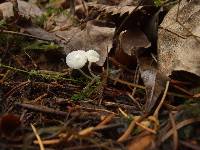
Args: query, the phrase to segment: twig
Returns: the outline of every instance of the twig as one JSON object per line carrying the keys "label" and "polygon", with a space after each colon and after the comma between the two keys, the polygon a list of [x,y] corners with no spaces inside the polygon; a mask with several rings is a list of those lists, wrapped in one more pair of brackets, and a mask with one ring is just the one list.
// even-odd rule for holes
{"label": "twig", "polygon": [[63,116],[69,116],[69,113],[57,110],[52,109],[45,106],[41,106],[28,104],[23,104],[17,103],[14,105],[18,106],[28,109],[35,111],[41,112],[42,113],[46,113],[58,115]]}
{"label": "twig", "polygon": [[[196,122],[200,122],[200,118],[190,118],[192,119],[188,119],[181,122],[176,125],[176,130],[178,130],[182,128],[183,127]],[[161,139],[161,142],[163,142],[167,140],[173,133],[173,129],[172,129],[166,133]]]}
{"label": "twig", "polygon": [[128,114],[126,113],[119,107],[118,109],[121,114],[126,118],[129,118]]}
{"label": "twig", "polygon": [[135,126],[135,120],[132,120],[132,121],[129,126],[128,128],[123,135],[119,138],[118,138],[117,142],[122,142],[126,140],[128,138]]}
{"label": "twig", "polygon": [[[138,84],[139,82],[139,76],[140,78],[139,73],[139,66],[138,63],[134,74],[134,83]],[[135,86],[132,90],[131,98],[132,96],[134,99],[134,95],[135,93],[137,88]]]}
{"label": "twig", "polygon": [[44,41],[51,42],[55,42],[56,44],[55,40],[41,38],[41,37],[36,36],[24,33],[12,31],[4,30],[0,30],[0,33],[6,34],[10,34],[20,36],[24,36],[30,38]]}
{"label": "twig", "polygon": [[186,147],[187,150],[187,148],[195,150],[200,150],[200,145],[194,144],[191,142],[192,143],[180,140],[180,144]]}
{"label": "twig", "polygon": [[110,77],[107,77],[110,79],[119,83],[124,84],[129,86],[136,87],[141,89],[145,89],[145,87],[144,86],[132,83],[130,83],[130,82],[119,79],[114,78]]}
{"label": "twig", "polygon": [[142,109],[142,107],[138,101],[129,93],[127,95],[129,96],[138,107],[141,111]]}
{"label": "twig", "polygon": [[164,93],[162,98],[160,102],[153,115],[153,116],[157,118],[158,116],[159,111],[162,106],[163,103],[167,94],[168,89],[169,85],[169,83],[171,82],[167,81]]}
{"label": "twig", "polygon": [[108,123],[112,120],[115,115],[116,114],[111,114],[107,116],[103,121],[99,123],[96,127],[100,127]]}
{"label": "twig", "polygon": [[[51,145],[58,144],[62,141],[59,139],[53,139],[49,140],[44,140],[42,141],[43,145]],[[32,143],[37,144],[39,144],[39,142],[40,141],[36,140]]]}
{"label": "twig", "polygon": [[172,86],[177,89],[190,96],[193,96],[193,94],[179,86],[175,85]]}
{"label": "twig", "polygon": [[6,98],[10,96],[17,91],[19,91],[19,89],[23,87],[28,85],[31,81],[29,80],[24,82],[23,82],[14,87],[8,92],[5,94],[5,96]]}
{"label": "twig", "polygon": [[141,123],[136,121],[135,123],[137,123],[135,124],[147,131],[151,133],[156,134],[156,131],[146,126]]}
{"label": "twig", "polygon": [[30,102],[30,103],[34,104],[32,103],[37,103],[37,102],[42,100],[42,99],[48,95],[49,94],[45,93],[41,95]]}
{"label": "twig", "polygon": [[136,120],[138,122],[142,121],[145,116],[141,117],[139,117],[139,118],[135,120],[133,119],[129,126],[122,136],[117,139],[117,142],[123,142],[124,141],[129,137],[133,130],[136,124]]}
{"label": "twig", "polygon": [[78,107],[81,108],[82,111],[83,109],[89,111],[87,110],[91,111],[104,112],[111,114],[115,114],[115,115],[117,114],[109,110],[98,108],[93,108],[81,106]]}
{"label": "twig", "polygon": [[173,150],[177,150],[178,148],[178,133],[176,128],[176,124],[173,116],[170,112],[169,114],[169,117],[172,125],[173,135],[173,139],[174,145]]}
{"label": "twig", "polygon": [[38,133],[37,132],[36,128],[31,124],[31,127],[38,141],[40,148],[40,150],[45,150],[44,146],[40,137]]}

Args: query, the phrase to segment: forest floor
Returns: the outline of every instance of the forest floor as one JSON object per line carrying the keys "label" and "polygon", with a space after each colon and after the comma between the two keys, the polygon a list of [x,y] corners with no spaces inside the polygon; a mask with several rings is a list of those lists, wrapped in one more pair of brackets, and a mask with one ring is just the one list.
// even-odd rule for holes
{"label": "forest floor", "polygon": [[[153,0],[132,1],[124,0],[111,0],[107,1],[99,0],[57,0],[29,1],[15,0],[11,1],[0,1],[1,18],[0,23],[0,150],[15,150],[19,149],[34,150],[116,150],[153,150],[157,149],[164,150],[172,149],[177,150],[200,150],[200,84],[199,55],[200,45],[199,20],[200,5],[197,1]],[[93,63],[87,62],[81,69],[74,69],[66,64],[66,56],[73,51],[82,50],[87,51],[93,49],[100,55],[99,61]],[[180,28],[165,26],[165,22],[171,22],[167,18],[170,13],[175,17],[181,16],[174,21],[179,23]],[[197,20],[196,24],[189,19],[182,23],[185,18],[183,14]],[[190,35],[182,38],[182,29]],[[166,48],[175,52],[171,55],[165,52]],[[173,15],[173,8],[181,9]],[[185,51],[189,49],[194,50],[193,52]],[[186,8],[191,12],[186,12]],[[75,64],[80,62],[76,60]],[[164,44],[168,43],[169,47]]]}

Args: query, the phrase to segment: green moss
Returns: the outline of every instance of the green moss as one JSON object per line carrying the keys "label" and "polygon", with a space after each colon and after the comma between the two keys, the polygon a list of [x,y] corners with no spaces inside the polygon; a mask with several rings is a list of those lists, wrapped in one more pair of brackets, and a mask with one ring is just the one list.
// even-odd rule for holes
{"label": "green moss", "polygon": [[158,7],[162,5],[164,2],[164,0],[154,0],[154,4]]}
{"label": "green moss", "polygon": [[0,63],[0,67],[10,70],[20,73],[21,73],[27,76],[27,78],[33,78],[31,77],[35,78],[36,77],[41,78],[47,80],[53,80],[58,81],[56,80],[66,81],[70,81],[74,83],[81,84],[80,81],[77,80],[72,78],[65,78],[64,75],[66,75],[60,72],[50,71],[45,70],[47,71],[41,70],[32,70],[28,71],[16,68],[8,65],[3,65],[5,64]]}
{"label": "green moss", "polygon": [[36,41],[34,42],[29,44],[22,49],[27,50],[36,50],[41,52],[45,52],[57,49],[58,49],[62,48],[58,45],[53,43],[45,42],[40,42]]}
{"label": "green moss", "polygon": [[0,21],[0,29],[5,29],[7,25],[6,21],[3,19],[1,20]]}
{"label": "green moss", "polygon": [[75,101],[82,100],[83,100],[89,97],[94,93],[96,92],[101,83],[101,81],[97,79],[96,79],[95,83],[92,85],[91,86],[89,82],[88,85],[85,87],[87,88],[85,88],[80,92],[76,94],[72,95],[71,99]]}

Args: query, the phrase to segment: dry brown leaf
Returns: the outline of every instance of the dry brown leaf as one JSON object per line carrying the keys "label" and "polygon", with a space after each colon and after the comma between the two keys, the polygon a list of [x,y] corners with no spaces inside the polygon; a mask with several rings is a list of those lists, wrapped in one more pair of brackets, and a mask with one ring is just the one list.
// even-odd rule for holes
{"label": "dry brown leaf", "polygon": [[[161,25],[161,29],[159,29],[158,38],[158,48],[159,70],[163,72],[164,74],[168,76],[174,71],[185,71],[196,74],[196,75],[200,76],[200,0],[192,0],[189,2],[186,0],[182,0],[180,4],[179,13],[178,12],[178,8],[179,6],[177,5],[171,9],[164,19]],[[176,20],[177,12],[178,14],[178,22]]]}
{"label": "dry brown leaf", "polygon": [[50,33],[41,28],[37,26],[27,26],[23,28],[22,28],[24,32],[25,32],[37,37],[50,40],[53,41],[57,41],[60,39],[57,37],[52,33]]}
{"label": "dry brown leaf", "polygon": [[[88,6],[90,8],[94,8],[101,12],[105,12],[103,13],[114,15],[119,14],[121,16],[127,13],[128,14],[129,14],[138,6],[110,6],[101,4],[89,3]],[[143,7],[141,6],[137,9],[141,9]]]}
{"label": "dry brown leaf", "polygon": [[96,64],[102,67],[107,57],[107,50],[109,51],[112,46],[112,41],[114,33],[115,28],[104,27],[100,26],[93,25],[92,22],[88,22],[85,29],[81,30],[80,28],[76,27],[69,29],[71,30],[63,31],[57,31],[56,34],[60,36],[65,38],[68,42],[66,46],[66,54],[74,50],[81,50],[79,49],[86,50],[93,49],[97,51],[100,55],[100,60]]}
{"label": "dry brown leaf", "polygon": [[121,33],[121,38],[120,43],[121,41],[121,46],[123,50],[127,55],[132,56],[130,55],[135,55],[135,51],[139,49],[140,48],[145,48],[150,46],[151,44],[145,35],[139,28],[135,27],[134,27],[130,30],[126,30],[126,31]]}
{"label": "dry brown leaf", "polygon": [[153,149],[154,145],[155,137],[155,135],[149,134],[147,135],[138,137],[137,139],[133,140],[129,146],[128,145],[128,150],[146,150]]}
{"label": "dry brown leaf", "polygon": [[117,45],[115,55],[115,59],[122,64],[127,66],[131,68],[133,68],[135,67],[137,62],[135,54],[136,50],[138,50],[138,49],[150,46],[150,42],[149,41],[145,35],[138,27],[134,26],[133,28],[125,31],[120,34],[119,39],[117,43]]}
{"label": "dry brown leaf", "polygon": [[145,112],[150,112],[155,105],[157,100],[161,93],[164,89],[167,79],[165,76],[163,76],[157,68],[155,61],[151,56],[151,54],[145,49],[141,49],[137,51],[136,52],[138,63],[140,68],[139,68],[141,76],[142,79],[146,88],[146,97]]}
{"label": "dry brown leaf", "polygon": [[[42,15],[42,11],[35,5],[30,3],[28,3],[24,1],[18,0],[18,4],[19,14],[27,18],[33,17],[40,16]],[[9,17],[14,17],[13,6],[14,5],[10,2],[6,2],[1,4],[0,5],[0,10],[1,10],[3,14],[3,18],[6,19],[11,18]]]}

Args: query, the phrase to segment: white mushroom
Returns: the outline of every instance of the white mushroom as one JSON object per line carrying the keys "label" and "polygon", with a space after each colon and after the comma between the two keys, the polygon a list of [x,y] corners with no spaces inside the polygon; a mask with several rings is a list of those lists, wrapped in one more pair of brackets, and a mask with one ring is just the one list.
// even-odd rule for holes
{"label": "white mushroom", "polygon": [[95,78],[98,77],[92,73],[91,68],[91,64],[94,62],[96,62],[100,60],[100,56],[99,53],[98,53],[94,50],[88,50],[86,53],[87,58],[89,62],[88,67],[88,69],[91,75]]}
{"label": "white mushroom", "polygon": [[85,65],[87,61],[89,61],[88,68],[91,75],[96,78],[97,76],[92,73],[91,68],[91,63],[96,62],[100,60],[100,55],[94,50],[89,50],[86,52],[83,50],[76,50],[78,51],[73,51],[67,55],[66,60],[67,65],[71,68],[74,69],[78,69],[82,74],[88,78],[92,79],[90,78],[92,77],[90,77],[81,70],[81,68]]}
{"label": "white mushroom", "polygon": [[86,52],[83,50],[76,50],[78,51],[73,51],[67,55],[66,60],[67,65],[71,68],[74,69],[79,69],[83,67],[86,63],[88,58],[87,57]]}
{"label": "white mushroom", "polygon": [[100,60],[100,56],[99,53],[98,53],[94,50],[88,50],[86,53],[87,58],[89,62],[96,62]]}

